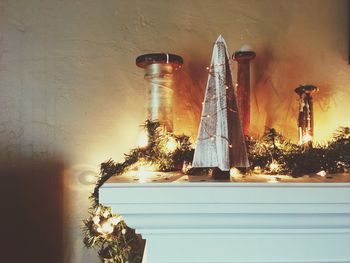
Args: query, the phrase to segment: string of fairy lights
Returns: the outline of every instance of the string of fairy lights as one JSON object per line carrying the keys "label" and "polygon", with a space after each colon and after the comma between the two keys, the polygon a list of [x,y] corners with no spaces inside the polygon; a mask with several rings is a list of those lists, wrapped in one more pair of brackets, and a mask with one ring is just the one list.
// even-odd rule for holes
{"label": "string of fairy lights", "polygon": [[[228,138],[210,131],[209,123],[213,123],[213,120],[205,121],[208,119],[216,118],[218,114],[226,113],[228,111],[232,113],[238,113],[238,109],[233,109],[229,102],[235,101],[236,97],[236,91],[233,89],[238,87],[238,83],[232,84],[230,80],[232,80],[230,69],[230,62],[226,62],[228,63],[213,64],[206,68],[209,73],[209,81],[208,85],[211,85],[210,81],[218,82],[219,85],[215,85],[217,89],[223,91],[219,97],[219,101],[225,101],[224,106],[218,107],[216,103],[218,100],[217,91],[216,89],[216,93],[209,97],[207,92],[204,99],[202,103],[203,106],[210,103],[215,103],[214,110],[209,114],[203,110],[201,117],[202,122],[200,123],[205,125],[201,127],[205,132],[209,136],[203,137],[203,133],[196,141],[203,141],[209,139],[214,142],[215,138],[219,137],[229,142],[229,147],[232,148],[233,146],[230,142]],[[228,92],[231,88],[233,92]],[[224,44],[222,48],[225,48]],[[226,75],[230,75],[227,78]],[[225,56],[227,56],[226,53],[225,51]],[[227,60],[227,58],[224,59]]]}
{"label": "string of fairy lights", "polygon": [[[125,156],[124,161],[119,163],[109,160],[101,164],[101,176],[97,182],[92,197],[92,206],[90,210],[90,215],[84,222],[84,243],[87,248],[97,248],[101,261],[105,263],[110,262],[124,263],[128,262],[141,263],[142,259],[142,249],[140,245],[140,236],[136,235],[126,224],[122,216],[111,212],[111,208],[98,203],[98,190],[109,178],[126,174],[130,171],[136,171],[136,179],[140,183],[147,183],[148,176],[152,176],[159,171],[169,172],[174,171],[181,171],[189,175],[208,175],[210,169],[196,169],[192,167],[192,163],[194,151],[190,138],[185,135],[177,136],[172,131],[171,113],[172,81],[170,75],[160,72],[158,67],[147,72],[154,93],[150,94],[149,109],[149,114],[152,118],[146,121],[143,132],[139,136],[136,148],[130,150]],[[334,140],[324,147],[304,148],[292,143],[273,129],[268,129],[261,138],[246,138],[245,144],[248,152],[251,168],[248,175],[262,174],[270,175],[269,183],[278,183],[275,175],[281,173],[298,176],[307,173],[316,173],[324,178],[329,172],[346,172],[350,170],[349,154],[350,150],[349,133],[349,128],[342,128]],[[206,94],[203,104],[210,103],[215,104],[210,112],[203,110],[201,118],[207,136],[198,138],[197,141],[204,140],[210,140],[214,142],[217,137],[228,141],[230,149],[232,147],[229,138],[216,133],[209,124],[220,114],[232,113],[238,114],[238,105],[234,104],[230,105],[230,101],[236,103],[236,94],[237,83],[233,84],[230,67],[230,61],[227,56],[226,50],[223,51],[225,63],[216,64],[212,63],[208,68],[209,74],[209,80],[217,82],[215,86],[221,93],[217,91],[210,95]],[[241,171],[232,166],[229,173],[233,177],[240,175]],[[227,102],[218,106],[213,102]],[[162,118],[163,123],[157,121],[158,116]],[[225,48],[224,43],[220,43],[221,48]],[[167,113],[160,116],[159,112]]]}
{"label": "string of fairy lights", "polygon": [[[139,242],[131,243],[141,238],[131,232],[120,215],[111,213],[111,209],[98,204],[98,188],[111,177],[122,175],[131,169],[136,168],[139,183],[147,182],[147,176],[154,176],[165,163],[166,171],[177,171],[181,169],[176,162],[182,165],[182,172],[193,175],[207,173],[205,169],[196,170],[191,168],[191,164],[193,157],[193,150],[189,137],[185,136],[180,137],[166,131],[159,123],[147,122],[145,126],[147,136],[139,141],[139,146],[126,154],[124,162],[120,163],[109,161],[101,164],[101,176],[97,184],[92,198],[94,202],[90,217],[84,221],[84,242],[86,246],[98,248],[100,258],[104,262],[116,262],[120,263],[132,258],[139,259],[131,262],[141,262],[143,252],[139,250]],[[318,176],[325,177],[330,172],[345,172],[350,170],[349,154],[350,150],[350,133],[349,128],[341,128],[327,147],[304,149],[292,143],[274,130],[270,128],[261,139],[251,139],[247,140],[248,151],[252,169],[248,174],[270,174],[268,183],[278,183],[278,174],[303,174],[316,171]],[[234,178],[242,173],[237,168],[232,167],[229,174]]]}

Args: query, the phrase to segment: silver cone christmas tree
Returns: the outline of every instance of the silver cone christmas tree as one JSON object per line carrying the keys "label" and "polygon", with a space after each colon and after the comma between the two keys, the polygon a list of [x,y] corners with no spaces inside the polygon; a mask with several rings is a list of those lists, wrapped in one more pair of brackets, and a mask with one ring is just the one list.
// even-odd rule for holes
{"label": "silver cone christmas tree", "polygon": [[229,56],[226,43],[220,34],[214,45],[206,89],[198,135],[192,167],[216,167],[223,171],[229,171],[231,167],[238,167],[247,168],[249,165],[243,132],[239,114],[237,104],[229,61]]}

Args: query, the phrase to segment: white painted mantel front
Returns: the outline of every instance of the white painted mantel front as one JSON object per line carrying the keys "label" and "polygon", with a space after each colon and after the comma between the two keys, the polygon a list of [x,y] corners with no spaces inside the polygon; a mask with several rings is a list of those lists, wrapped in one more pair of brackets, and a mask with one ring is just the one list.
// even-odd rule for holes
{"label": "white painted mantel front", "polygon": [[113,212],[122,214],[129,226],[134,228],[146,241],[145,262],[150,263],[234,263],[350,263],[350,183],[243,183],[221,182],[182,182],[160,183],[107,183],[100,188],[99,194],[101,203],[112,207]]}

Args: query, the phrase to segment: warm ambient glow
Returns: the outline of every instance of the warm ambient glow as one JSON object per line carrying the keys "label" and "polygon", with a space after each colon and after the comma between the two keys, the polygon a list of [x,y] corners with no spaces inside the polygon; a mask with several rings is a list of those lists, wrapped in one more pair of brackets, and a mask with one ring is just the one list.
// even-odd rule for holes
{"label": "warm ambient glow", "polygon": [[139,135],[137,144],[138,146],[138,147],[142,148],[147,146],[148,144],[148,135],[147,131],[142,131]]}
{"label": "warm ambient glow", "polygon": [[153,175],[153,172],[156,171],[156,167],[154,165],[148,164],[143,164],[138,167],[138,171],[137,174],[139,178],[139,183],[145,183],[150,176]]}
{"label": "warm ambient glow", "polygon": [[272,176],[270,176],[268,180],[268,183],[278,183],[278,181],[276,177]]}

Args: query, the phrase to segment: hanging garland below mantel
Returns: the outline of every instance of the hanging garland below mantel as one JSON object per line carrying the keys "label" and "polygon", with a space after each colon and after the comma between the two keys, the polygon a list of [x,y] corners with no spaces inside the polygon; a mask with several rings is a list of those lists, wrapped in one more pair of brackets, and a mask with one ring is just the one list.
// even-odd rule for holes
{"label": "hanging garland below mantel", "polygon": [[[191,167],[194,152],[189,137],[185,135],[178,135],[165,131],[158,122],[145,121],[144,127],[147,132],[147,141],[144,146],[133,149],[126,154],[123,162],[117,163],[110,159],[100,165],[100,177],[91,196],[92,205],[89,211],[90,215],[83,223],[84,243],[86,247],[98,249],[98,253],[102,262],[133,263],[138,263],[142,262],[143,244],[141,237],[128,227],[120,215],[113,214],[110,208],[98,203],[98,190],[111,176],[118,176],[136,168],[148,166],[155,170],[165,172],[180,171],[189,175],[200,175],[208,173],[210,169],[195,169]],[[320,172],[329,173],[347,173],[350,168],[350,132],[348,127],[340,127],[336,131],[332,139],[328,142],[322,145],[306,148],[291,142],[273,129],[267,129],[264,135],[257,139],[250,139],[246,141],[251,169],[248,173],[255,174],[265,174],[269,175],[284,174],[296,177]]]}

